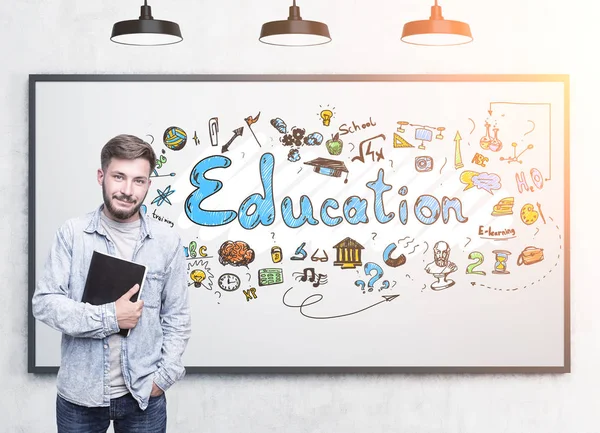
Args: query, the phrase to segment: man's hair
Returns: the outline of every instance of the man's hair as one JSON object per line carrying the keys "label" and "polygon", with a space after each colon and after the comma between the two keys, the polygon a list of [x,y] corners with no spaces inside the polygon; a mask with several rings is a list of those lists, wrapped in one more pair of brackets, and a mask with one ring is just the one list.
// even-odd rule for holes
{"label": "man's hair", "polygon": [[139,138],[132,135],[121,134],[110,139],[104,146],[101,151],[101,166],[103,171],[105,171],[113,158],[131,160],[142,158],[148,161],[150,165],[150,173],[155,169],[156,163],[156,155],[150,144]]}

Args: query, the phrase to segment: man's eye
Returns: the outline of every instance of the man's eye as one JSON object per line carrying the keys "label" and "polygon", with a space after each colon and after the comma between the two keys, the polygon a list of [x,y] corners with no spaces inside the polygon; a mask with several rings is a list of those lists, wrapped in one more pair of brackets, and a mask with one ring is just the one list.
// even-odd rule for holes
{"label": "man's eye", "polygon": [[122,180],[123,178],[124,177],[120,175],[116,175],[114,176],[115,180]]}
{"label": "man's eye", "polygon": [[144,185],[146,184],[146,180],[144,179],[137,179],[135,182],[139,185]]}

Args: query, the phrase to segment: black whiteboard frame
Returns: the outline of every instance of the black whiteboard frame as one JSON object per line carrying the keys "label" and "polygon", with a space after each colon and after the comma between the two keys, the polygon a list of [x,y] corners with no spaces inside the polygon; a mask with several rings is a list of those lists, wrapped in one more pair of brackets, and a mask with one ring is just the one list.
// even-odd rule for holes
{"label": "black whiteboard frame", "polygon": [[85,74],[29,74],[29,162],[28,213],[28,373],[54,374],[58,373],[58,366],[37,366],[35,341],[36,321],[32,313],[32,305],[31,300],[36,286],[35,237],[36,205],[35,174],[36,164],[36,83],[41,82],[166,82],[174,81],[185,82],[210,81],[230,82],[257,81],[292,82],[296,81],[311,82],[331,81],[338,82],[510,82],[560,82],[564,87],[564,219],[565,264],[564,273],[564,365],[557,367],[506,366],[490,367],[467,366],[463,367],[429,367],[425,366],[413,367],[303,367],[286,366],[282,367],[271,366],[263,367],[210,367],[186,366],[187,373],[271,373],[278,374],[301,373],[362,373],[428,373],[432,374],[447,373],[482,373],[486,374],[507,373],[513,374],[530,373],[571,373],[570,306],[570,155],[569,149],[570,125],[570,77],[566,74],[500,74],[412,75],[357,75],[335,74],[265,75],[187,75]]}

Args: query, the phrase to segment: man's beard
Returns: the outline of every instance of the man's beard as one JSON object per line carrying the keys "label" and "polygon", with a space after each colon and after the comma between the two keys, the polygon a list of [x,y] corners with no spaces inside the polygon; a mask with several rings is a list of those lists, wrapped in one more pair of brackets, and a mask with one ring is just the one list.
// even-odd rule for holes
{"label": "man's beard", "polygon": [[[115,208],[112,204],[111,198],[107,194],[105,188],[104,181],[102,185],[103,198],[105,206],[112,216],[119,220],[126,220],[130,218],[138,212],[139,212],[145,198],[145,197],[141,200],[130,210],[122,210]],[[112,198],[117,199],[123,201],[131,202],[135,201],[129,196],[123,195],[117,195]]]}
{"label": "man's beard", "polygon": [[434,256],[434,260],[437,266],[444,267],[446,267],[448,264],[448,258],[443,256],[439,257]]}

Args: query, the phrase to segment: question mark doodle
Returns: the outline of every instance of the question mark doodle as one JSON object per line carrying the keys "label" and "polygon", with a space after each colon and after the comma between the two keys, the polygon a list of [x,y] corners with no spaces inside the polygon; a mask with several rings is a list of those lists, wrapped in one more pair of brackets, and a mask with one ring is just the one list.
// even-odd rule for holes
{"label": "question mark doodle", "polygon": [[415,280],[413,279],[412,278],[409,274],[405,274],[405,277],[409,278],[413,281]]}
{"label": "question mark doodle", "polygon": [[373,237],[372,238],[373,241],[377,235],[377,233],[376,232],[372,232]]}
{"label": "question mark doodle", "polygon": [[426,246],[426,248],[424,252],[422,253],[425,254],[428,250],[428,244],[425,240],[424,242]]}
{"label": "question mark doodle", "polygon": [[145,136],[148,136],[152,138],[152,140],[150,144],[153,144],[154,138],[152,135],[148,134]]}
{"label": "question mark doodle", "polygon": [[471,242],[471,238],[469,237],[467,237],[468,241],[464,246],[465,247]]}
{"label": "question mark doodle", "polygon": [[473,128],[471,132],[469,133],[472,134],[475,129],[475,122],[472,120],[474,119],[468,118],[472,123],[473,124]]}
{"label": "question mark doodle", "polygon": [[249,282],[251,278],[251,274],[249,273],[247,273],[248,279]]}
{"label": "question mark doodle", "polygon": [[426,288],[426,284],[424,284],[423,289],[422,287],[421,292]]}
{"label": "question mark doodle", "polygon": [[[371,262],[365,263],[364,269],[365,275],[371,275],[375,270],[375,274],[369,279],[367,285],[369,293],[373,291],[375,283],[382,278],[383,274],[383,270],[378,264]],[[364,294],[365,292],[365,282],[361,280],[357,280],[354,284],[358,287],[360,287]],[[383,286],[379,290],[385,289],[389,288],[389,280],[383,281]]]}
{"label": "question mark doodle", "polygon": [[357,280],[353,283],[358,287],[360,287],[363,293],[365,293],[364,286],[365,288],[365,282],[361,280]]}
{"label": "question mark doodle", "polygon": [[395,287],[395,286],[397,283],[395,279],[393,282],[392,288]]}
{"label": "question mark doodle", "polygon": [[271,233],[273,241],[274,239],[274,234],[276,233],[272,232]]}
{"label": "question mark doodle", "polygon": [[536,236],[539,231],[539,226],[538,228],[537,226],[536,231],[534,235],[534,238]]}
{"label": "question mark doodle", "polygon": [[[215,294],[219,294],[219,300],[221,297],[221,293],[218,291],[216,291]],[[220,304],[220,302],[216,302],[219,304]]]}
{"label": "question mark doodle", "polygon": [[296,173],[299,174],[301,172],[303,167],[300,167],[299,171]]}
{"label": "question mark doodle", "polygon": [[390,165],[393,169],[393,160],[390,160]]}
{"label": "question mark doodle", "polygon": [[349,143],[349,145],[352,145],[352,147],[351,151],[354,151],[355,145],[353,143]]}
{"label": "question mark doodle", "polygon": [[444,161],[444,163],[440,169],[440,174],[441,174],[443,169],[445,166],[447,162],[447,156]]}
{"label": "question mark doodle", "polygon": [[245,153],[244,152],[240,152],[242,153],[242,160],[245,156]]}
{"label": "question mark doodle", "polygon": [[531,131],[526,132],[524,135],[526,135],[534,131],[536,126],[534,122],[530,120],[527,121],[533,124],[533,129],[532,127]]}

